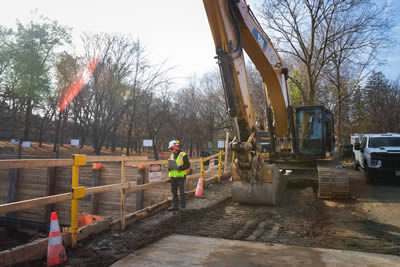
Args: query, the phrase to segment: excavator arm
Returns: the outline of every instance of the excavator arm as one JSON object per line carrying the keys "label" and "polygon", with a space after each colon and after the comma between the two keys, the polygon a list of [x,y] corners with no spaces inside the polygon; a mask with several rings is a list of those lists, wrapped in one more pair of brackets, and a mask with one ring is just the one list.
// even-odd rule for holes
{"label": "excavator arm", "polygon": [[255,124],[256,119],[253,112],[243,51],[245,51],[253,62],[263,78],[267,96],[272,104],[275,121],[274,127],[275,133],[278,137],[288,136],[288,109],[289,101],[286,83],[285,70],[277,53],[268,37],[263,30],[246,3],[240,0],[203,0],[215,44],[217,57],[223,83],[228,112],[232,119],[236,140],[232,143],[232,147],[235,151],[237,158],[232,169],[232,176],[234,180],[232,191],[232,198],[240,202],[264,204],[277,204],[287,181],[279,178],[279,172],[275,164],[264,164],[264,157],[257,148],[256,135],[260,130]]}
{"label": "excavator arm", "polygon": [[265,33],[249,8],[244,1],[230,0],[204,0],[205,7],[215,44],[217,56],[221,71],[229,114],[233,118],[236,135],[241,141],[246,141],[250,136],[251,130],[254,126],[255,120],[251,104],[243,51],[244,49],[259,71],[263,79],[275,113],[275,132],[277,136],[282,137],[286,135],[288,130],[288,113],[287,108],[289,104],[289,100],[285,76],[287,73],[283,67],[279,56],[268,37]]}

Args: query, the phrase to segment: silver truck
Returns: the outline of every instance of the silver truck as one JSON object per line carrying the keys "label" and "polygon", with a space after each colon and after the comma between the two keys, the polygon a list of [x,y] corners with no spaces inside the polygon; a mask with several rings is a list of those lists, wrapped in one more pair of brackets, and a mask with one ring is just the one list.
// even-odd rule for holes
{"label": "silver truck", "polygon": [[400,134],[390,133],[385,134],[364,134],[361,140],[361,143],[355,143],[354,148],[354,165],[356,170],[360,168],[364,170],[367,179],[367,183],[373,183],[376,178],[386,178],[395,177],[400,179]]}

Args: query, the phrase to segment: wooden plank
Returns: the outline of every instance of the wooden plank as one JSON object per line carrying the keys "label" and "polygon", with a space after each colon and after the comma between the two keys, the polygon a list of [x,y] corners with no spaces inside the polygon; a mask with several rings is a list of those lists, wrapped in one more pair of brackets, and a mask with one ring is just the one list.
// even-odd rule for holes
{"label": "wooden plank", "polygon": [[[141,219],[143,219],[166,208],[170,205],[170,200],[164,200],[162,201],[146,208],[127,215],[126,219],[128,223],[129,224],[133,223]],[[118,220],[112,222],[112,229],[114,230],[118,230],[118,225],[120,225],[118,221]]]}
{"label": "wooden plank", "polygon": [[185,178],[188,179],[192,179],[199,178],[201,175],[201,173],[199,173],[195,174],[189,175]]}
{"label": "wooden plank", "polygon": [[17,160],[0,160],[0,169],[15,168],[46,168],[53,167],[72,166],[73,164],[73,160],[71,159],[21,159]]}
{"label": "wooden plank", "polygon": [[[12,249],[0,252],[0,266],[8,266],[26,262],[30,262],[44,258],[46,256],[48,247],[48,238],[43,238],[24,245],[16,247]],[[89,225],[80,228],[81,232],[78,236],[78,241],[85,239],[91,235],[102,232],[110,228],[110,219],[106,218],[105,220]],[[65,247],[69,247],[71,242],[70,233],[63,233],[63,242]]]}
{"label": "wooden plank", "polygon": [[110,162],[129,161],[136,161],[140,160],[141,161],[145,161],[147,160],[147,156],[87,156],[86,161],[89,162]]}
{"label": "wooden plank", "polygon": [[126,193],[127,192],[135,192],[141,190],[143,190],[154,187],[161,184],[165,184],[169,182],[169,180],[161,180],[163,181],[154,182],[150,184],[138,185],[136,185],[136,182],[130,182],[123,184],[117,184],[107,185],[90,188],[86,188],[86,193],[87,195],[92,194],[101,193],[119,190],[123,189],[127,189]]}
{"label": "wooden plank", "polygon": [[141,190],[150,189],[148,188],[156,187],[158,185],[162,184],[166,184],[170,181],[168,180],[161,180],[163,181],[159,181],[147,184],[139,185],[135,185],[135,184],[131,182],[129,187],[128,190],[130,192],[135,192]]}
{"label": "wooden plank", "polygon": [[211,156],[210,156],[204,159],[204,161],[207,161],[211,159],[219,157],[219,153],[216,154]]}
{"label": "wooden plank", "polygon": [[[122,189],[121,192],[120,207],[121,225],[121,229],[122,231],[125,230],[125,217],[126,213],[125,200],[125,189]],[[125,161],[122,161],[121,164],[121,184],[125,184],[126,180],[126,172]]]}
{"label": "wooden plank", "polygon": [[105,220],[97,222],[93,224],[87,225],[80,228],[79,228],[81,232],[79,233],[78,238],[77,236],[78,241],[83,240],[90,236],[91,235],[102,232],[109,229],[111,225],[111,218],[105,218]]}
{"label": "wooden plank", "polygon": [[98,193],[102,193],[106,192],[119,190],[128,188],[130,183],[126,183],[124,184],[114,184],[101,186],[89,188],[86,188],[86,195],[94,194]]}
{"label": "wooden plank", "polygon": [[0,214],[22,210],[40,206],[48,204],[50,204],[72,199],[72,193],[65,193],[63,194],[59,194],[54,196],[50,196],[33,199],[15,202],[6,204],[0,205]]}
{"label": "wooden plank", "polygon": [[14,265],[20,263],[36,260],[43,258],[47,254],[48,240],[47,238],[45,239],[41,239],[30,243],[25,245],[16,247],[11,250],[8,250],[0,252],[0,266],[9,266]]}
{"label": "wooden plank", "polygon": [[150,164],[168,164],[168,161],[166,160],[160,160],[156,161],[154,160],[150,161],[146,160],[137,160],[133,161],[130,161],[126,162],[126,166],[129,167],[139,167],[140,165],[144,165],[146,166]]}

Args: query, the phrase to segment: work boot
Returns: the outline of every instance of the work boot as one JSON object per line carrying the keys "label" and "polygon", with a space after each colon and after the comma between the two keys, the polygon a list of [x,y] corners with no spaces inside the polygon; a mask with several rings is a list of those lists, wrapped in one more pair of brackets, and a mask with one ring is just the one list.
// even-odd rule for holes
{"label": "work boot", "polygon": [[178,209],[179,208],[173,206],[167,209],[169,211],[177,211]]}

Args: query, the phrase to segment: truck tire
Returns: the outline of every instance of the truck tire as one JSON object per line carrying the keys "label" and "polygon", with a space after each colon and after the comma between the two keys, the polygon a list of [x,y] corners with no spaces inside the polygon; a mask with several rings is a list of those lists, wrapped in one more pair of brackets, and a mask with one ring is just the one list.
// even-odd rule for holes
{"label": "truck tire", "polygon": [[372,184],[370,185],[374,184],[375,181],[373,180],[375,180],[370,171],[369,170],[367,163],[366,161],[364,166],[364,168],[366,180],[367,185],[368,184]]}
{"label": "truck tire", "polygon": [[359,165],[356,160],[355,162],[354,160],[354,168],[357,172],[358,171],[360,166]]}
{"label": "truck tire", "polygon": [[357,171],[358,171],[360,166],[357,162],[356,157],[356,156],[353,152],[352,156],[353,156],[354,165],[354,169]]}

